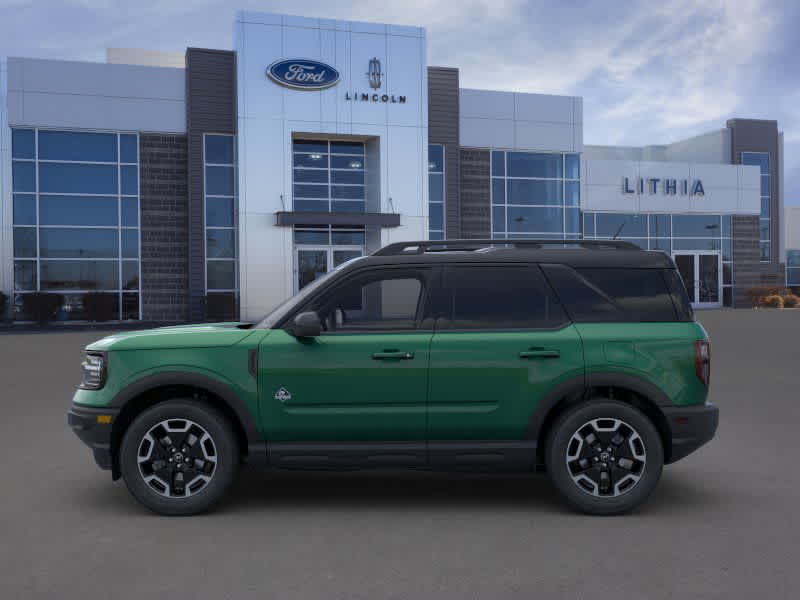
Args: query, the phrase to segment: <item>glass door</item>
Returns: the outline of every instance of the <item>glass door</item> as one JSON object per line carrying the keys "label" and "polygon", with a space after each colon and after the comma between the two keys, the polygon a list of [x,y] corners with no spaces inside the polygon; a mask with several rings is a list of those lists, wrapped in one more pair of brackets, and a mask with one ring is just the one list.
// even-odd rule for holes
{"label": "glass door", "polygon": [[717,252],[700,252],[677,253],[673,255],[678,270],[684,281],[689,298],[694,308],[712,308],[721,306],[721,255]]}
{"label": "glass door", "polygon": [[335,268],[347,261],[363,255],[363,248],[355,247],[328,246],[324,247],[303,246],[295,248],[295,293],[322,275]]}

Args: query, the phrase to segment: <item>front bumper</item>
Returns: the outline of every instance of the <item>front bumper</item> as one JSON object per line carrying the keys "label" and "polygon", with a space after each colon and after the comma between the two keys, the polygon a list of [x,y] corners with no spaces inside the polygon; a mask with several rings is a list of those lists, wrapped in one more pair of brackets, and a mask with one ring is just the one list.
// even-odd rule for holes
{"label": "front bumper", "polygon": [[672,463],[685,457],[713,439],[717,429],[719,420],[719,408],[712,403],[697,406],[673,407],[664,407],[663,411],[672,433],[672,449],[667,463]]}
{"label": "front bumper", "polygon": [[[95,461],[100,468],[107,470],[112,469],[113,462],[111,452],[111,435],[113,423],[119,413],[117,409],[87,407],[73,403],[67,414],[68,425],[83,442],[92,449]],[[104,418],[98,420],[98,416]]]}

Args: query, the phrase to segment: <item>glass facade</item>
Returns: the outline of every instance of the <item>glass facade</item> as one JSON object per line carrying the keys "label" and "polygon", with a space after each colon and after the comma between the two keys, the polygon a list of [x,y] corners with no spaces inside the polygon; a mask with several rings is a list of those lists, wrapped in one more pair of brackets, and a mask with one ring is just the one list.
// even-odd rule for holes
{"label": "glass facade", "polygon": [[445,188],[444,165],[444,146],[440,144],[430,144],[428,148],[429,194],[429,240],[443,240],[445,236],[444,211]]}
{"label": "glass facade", "polygon": [[238,291],[237,244],[237,231],[238,223],[237,214],[236,149],[235,136],[224,134],[204,134],[205,217],[206,263],[206,288],[209,313],[216,315],[233,315]]}
{"label": "glass facade", "polygon": [[315,140],[304,140],[294,139],[293,144],[293,207],[295,211],[352,212],[365,212],[365,146],[363,142]]}
{"label": "glass facade", "polygon": [[734,281],[732,247],[732,217],[728,215],[700,214],[647,214],[584,212],[583,217],[583,237],[587,239],[617,239],[629,241],[644,249],[663,251],[670,254],[689,251],[711,251],[720,253],[722,268],[722,287],[723,305],[730,306],[732,302],[732,286]]}
{"label": "glass facade", "polygon": [[771,244],[770,225],[771,209],[770,205],[771,195],[770,166],[770,154],[766,152],[741,152],[741,164],[746,165],[759,166],[761,174],[761,199],[760,228],[760,258],[762,262],[769,262],[771,259]]}
{"label": "glass facade", "polygon": [[491,153],[491,229],[493,238],[578,239],[580,235],[580,161],[578,154],[522,152],[495,150]]}
{"label": "glass facade", "polygon": [[787,250],[786,271],[786,279],[787,287],[800,287],[800,250]]}
{"label": "glass facade", "polygon": [[36,291],[57,293],[61,300],[55,320],[82,320],[96,318],[91,309],[103,303],[107,319],[140,319],[140,293],[139,170],[137,134],[25,129],[13,129],[12,134],[12,179],[13,201],[14,307],[15,319],[27,319],[25,294]]}
{"label": "glass facade", "polygon": [[294,228],[295,264],[295,290],[298,291],[322,275],[351,259],[363,255],[366,242],[366,234],[363,226],[307,226],[299,225]]}

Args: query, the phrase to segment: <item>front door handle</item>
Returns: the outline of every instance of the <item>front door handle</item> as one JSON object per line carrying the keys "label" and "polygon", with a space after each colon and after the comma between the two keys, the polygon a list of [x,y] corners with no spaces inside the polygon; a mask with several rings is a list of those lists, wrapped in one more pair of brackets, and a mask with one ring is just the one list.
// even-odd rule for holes
{"label": "front door handle", "polygon": [[385,351],[381,352],[377,352],[372,354],[372,359],[377,360],[410,360],[414,358],[414,353],[410,352],[398,351]]}
{"label": "front door handle", "polygon": [[519,352],[519,357],[523,359],[548,358],[560,358],[560,351],[556,349],[536,348],[538,349],[532,349],[525,351]]}

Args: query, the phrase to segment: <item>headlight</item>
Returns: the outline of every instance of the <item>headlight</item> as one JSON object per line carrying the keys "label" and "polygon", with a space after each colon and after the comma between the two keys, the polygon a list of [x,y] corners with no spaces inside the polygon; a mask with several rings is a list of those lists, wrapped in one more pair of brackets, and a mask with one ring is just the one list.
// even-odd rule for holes
{"label": "headlight", "polygon": [[80,386],[83,389],[95,390],[100,389],[104,386],[106,375],[105,355],[98,353],[91,353],[87,352],[81,365],[82,373],[82,380]]}

